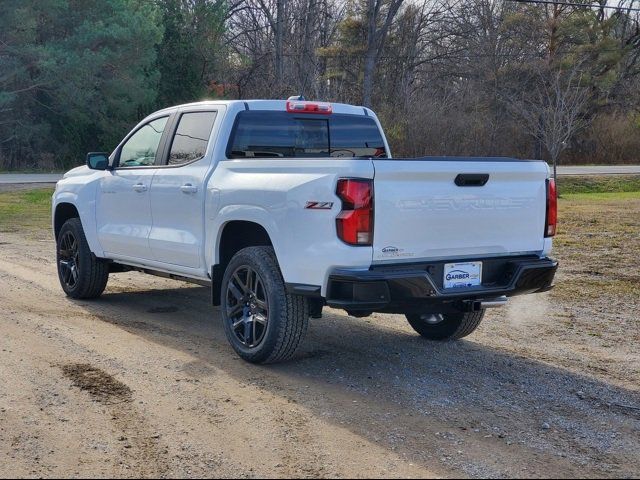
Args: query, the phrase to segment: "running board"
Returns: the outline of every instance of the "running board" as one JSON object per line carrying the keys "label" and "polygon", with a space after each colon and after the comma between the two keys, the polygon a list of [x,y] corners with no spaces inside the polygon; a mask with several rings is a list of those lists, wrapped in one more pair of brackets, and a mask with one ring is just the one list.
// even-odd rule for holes
{"label": "running board", "polygon": [[124,267],[122,271],[136,271],[147,274],[164,278],[195,284],[203,286],[210,287],[211,285],[211,281],[204,280],[173,274],[166,272],[150,269],[141,267],[126,265],[121,265]]}

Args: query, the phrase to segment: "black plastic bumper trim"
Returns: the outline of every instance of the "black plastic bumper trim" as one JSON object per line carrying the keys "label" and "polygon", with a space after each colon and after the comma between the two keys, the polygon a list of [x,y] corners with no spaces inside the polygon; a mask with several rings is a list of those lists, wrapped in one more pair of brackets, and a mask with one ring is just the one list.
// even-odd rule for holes
{"label": "black plastic bumper trim", "polygon": [[285,287],[288,293],[297,295],[301,295],[311,297],[321,297],[321,288],[320,286],[304,284],[292,283],[286,283]]}
{"label": "black plastic bumper trim", "polygon": [[377,311],[382,310],[402,310],[404,306],[431,303],[442,303],[493,298],[501,296],[513,296],[546,291],[552,288],[552,282],[559,263],[548,258],[529,258],[477,259],[474,261],[493,262],[495,273],[491,283],[473,287],[450,290],[443,289],[440,283],[434,280],[433,273],[450,261],[409,265],[393,265],[361,271],[338,269],[332,272],[329,278],[327,304],[339,308]]}

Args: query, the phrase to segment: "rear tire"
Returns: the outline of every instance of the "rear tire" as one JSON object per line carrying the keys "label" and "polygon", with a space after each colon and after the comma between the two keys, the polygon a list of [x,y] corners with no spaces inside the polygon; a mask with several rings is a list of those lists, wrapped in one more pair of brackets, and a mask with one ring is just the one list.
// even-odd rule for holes
{"label": "rear tire", "polygon": [[308,300],[304,296],[288,294],[273,248],[263,246],[246,248],[236,253],[227,266],[223,278],[221,292],[221,310],[224,328],[227,338],[238,355],[248,362],[262,364],[282,362],[292,357],[300,344],[307,330],[309,315]]}
{"label": "rear tire", "polygon": [[449,340],[456,340],[470,335],[480,324],[485,314],[485,309],[473,312],[466,312],[435,314],[406,314],[406,318],[413,329],[423,337],[432,340],[444,341]]}
{"label": "rear tire", "polygon": [[62,287],[67,296],[77,299],[90,299],[99,297],[105,289],[109,274],[109,266],[107,261],[98,258],[91,252],[79,218],[71,218],[64,223],[57,238],[56,260],[59,280]]}

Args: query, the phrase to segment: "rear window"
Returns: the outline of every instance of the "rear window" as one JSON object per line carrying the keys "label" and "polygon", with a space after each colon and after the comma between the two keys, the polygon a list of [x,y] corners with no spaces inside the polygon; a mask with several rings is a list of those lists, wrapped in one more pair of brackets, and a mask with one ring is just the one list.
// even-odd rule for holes
{"label": "rear window", "polygon": [[341,114],[322,115],[304,114],[293,114],[285,112],[265,111],[244,111],[238,114],[227,152],[228,158],[345,157],[349,158],[360,157],[368,157],[387,158],[384,142],[376,123],[371,117]]}

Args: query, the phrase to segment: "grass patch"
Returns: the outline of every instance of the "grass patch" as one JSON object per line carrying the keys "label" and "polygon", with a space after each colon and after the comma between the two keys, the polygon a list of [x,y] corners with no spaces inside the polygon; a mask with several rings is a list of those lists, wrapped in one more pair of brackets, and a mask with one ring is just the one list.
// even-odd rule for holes
{"label": "grass patch", "polygon": [[558,177],[558,188],[560,195],[575,194],[612,193],[635,192],[640,192],[640,175],[610,175],[606,176],[564,176]]}
{"label": "grass patch", "polygon": [[48,229],[51,221],[51,197],[53,192],[53,188],[41,188],[43,189],[7,191],[5,192],[0,192],[0,232],[14,232],[23,231],[26,229],[32,232],[37,230]]}
{"label": "grass patch", "polygon": [[589,202],[593,202],[604,201],[604,202],[617,200],[640,199],[640,191],[627,191],[623,192],[608,192],[586,193],[573,193],[561,194],[561,200],[569,200]]}
{"label": "grass patch", "polygon": [[632,278],[626,279],[601,279],[592,277],[593,272],[580,272],[567,278],[557,282],[553,293],[554,297],[570,302],[575,300],[575,298],[578,294],[581,299],[600,300],[614,297],[615,296],[631,299],[635,299],[640,298],[640,287],[637,280]]}
{"label": "grass patch", "polygon": [[561,261],[560,274],[563,278],[557,282],[557,286],[552,295],[568,301],[573,297],[578,301],[597,301],[618,299],[622,303],[632,303],[640,299],[640,277],[637,273],[640,263],[640,192],[618,192],[616,193],[580,193],[563,195],[559,204],[559,231],[554,240],[554,256]]}

